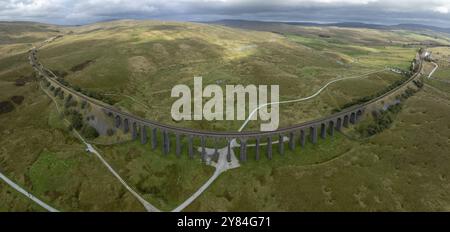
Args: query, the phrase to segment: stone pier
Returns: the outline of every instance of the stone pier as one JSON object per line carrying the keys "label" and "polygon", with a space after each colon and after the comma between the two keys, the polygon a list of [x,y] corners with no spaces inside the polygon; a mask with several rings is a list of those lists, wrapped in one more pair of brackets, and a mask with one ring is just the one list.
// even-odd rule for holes
{"label": "stone pier", "polygon": [[231,162],[231,148],[232,150],[231,145],[231,141],[233,140],[228,138],[227,141],[227,161],[230,162]]}
{"label": "stone pier", "polygon": [[147,129],[145,125],[143,125],[139,128],[141,128],[140,134],[141,138],[141,144],[146,144],[147,142]]}
{"label": "stone pier", "polygon": [[163,131],[163,151],[165,155],[168,155],[170,151],[170,140],[169,135],[167,131]]}
{"label": "stone pier", "polygon": [[305,147],[306,141],[306,135],[305,130],[302,129],[300,132],[300,143],[301,147]]}
{"label": "stone pier", "polygon": [[325,123],[322,123],[321,126],[321,137],[322,139],[326,139],[327,133],[327,129]]}
{"label": "stone pier", "polygon": [[156,128],[152,128],[151,139],[151,145],[153,150],[156,149],[157,145],[157,130]]}
{"label": "stone pier", "polygon": [[116,116],[115,119],[115,124],[116,128],[120,128],[121,124],[121,120],[120,116]]}
{"label": "stone pier", "polygon": [[330,121],[329,124],[329,133],[332,138],[334,136],[334,132],[335,128],[334,121]]}
{"label": "stone pier", "polygon": [[256,137],[255,148],[255,158],[256,160],[260,160],[260,137]]}
{"label": "stone pier", "polygon": [[135,123],[132,123],[131,132],[132,136],[132,140],[136,140],[138,135],[138,132],[137,123],[133,122]]}
{"label": "stone pier", "polygon": [[350,118],[350,122],[351,124],[355,124],[356,122],[356,113],[351,113]]}
{"label": "stone pier", "polygon": [[280,155],[284,155],[284,137],[281,133],[278,137],[278,151]]}
{"label": "stone pier", "polygon": [[311,128],[310,126],[310,137],[311,141],[313,144],[317,144],[317,128],[316,126],[312,126]]}
{"label": "stone pier", "polygon": [[182,147],[181,141],[180,134],[176,133],[176,156],[179,156],[177,157],[181,156],[181,149],[182,151],[181,145]]}
{"label": "stone pier", "polygon": [[129,121],[126,117],[123,122],[123,127],[124,133],[128,133],[129,131]]}
{"label": "stone pier", "polygon": [[202,162],[206,162],[206,140],[204,136],[202,136],[201,139],[201,156]]}
{"label": "stone pier", "polygon": [[270,135],[267,139],[267,157],[270,161],[272,158],[272,138]]}
{"label": "stone pier", "polygon": [[336,129],[337,131],[341,131],[342,125],[342,119],[340,118],[339,117],[336,121]]}
{"label": "stone pier", "polygon": [[295,141],[295,136],[294,132],[290,132],[289,137],[289,147],[291,151],[295,150],[295,144],[296,146]]}
{"label": "stone pier", "polygon": [[346,129],[347,128],[349,127],[349,116],[347,115],[344,116],[343,125]]}
{"label": "stone pier", "polygon": [[247,161],[247,139],[245,138],[241,138],[240,141],[241,141],[240,148],[241,148],[240,151],[240,161],[243,162]]}
{"label": "stone pier", "polygon": [[195,158],[194,157],[193,139],[193,136],[190,135],[188,138],[188,154],[191,159]]}

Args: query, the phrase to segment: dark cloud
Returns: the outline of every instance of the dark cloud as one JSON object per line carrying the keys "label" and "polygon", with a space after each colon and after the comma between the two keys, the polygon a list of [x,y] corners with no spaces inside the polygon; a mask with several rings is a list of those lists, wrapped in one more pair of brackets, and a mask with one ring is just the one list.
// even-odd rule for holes
{"label": "dark cloud", "polygon": [[81,24],[105,20],[128,18],[135,18],[139,19],[148,18],[171,20],[215,20],[228,18],[233,19],[273,20],[282,21],[311,21],[334,22],[353,21],[388,24],[407,23],[418,23],[446,27],[450,27],[450,0],[313,0],[179,0],[135,0],[131,1],[123,0],[0,0],[0,20],[28,20],[62,24]]}

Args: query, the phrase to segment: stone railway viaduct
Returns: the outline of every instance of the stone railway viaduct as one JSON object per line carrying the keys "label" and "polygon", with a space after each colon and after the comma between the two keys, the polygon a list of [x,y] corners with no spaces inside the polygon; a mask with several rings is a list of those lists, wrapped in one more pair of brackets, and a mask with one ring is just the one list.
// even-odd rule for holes
{"label": "stone railway viaduct", "polygon": [[[139,117],[122,111],[112,106],[92,98],[86,96],[60,83],[45,72],[43,65],[39,63],[36,57],[37,50],[35,48],[30,50],[29,55],[30,63],[38,73],[49,81],[53,86],[60,87],[63,91],[86,101],[90,104],[99,108],[112,119],[115,127],[122,129],[124,133],[130,133],[133,140],[140,139],[141,144],[146,144],[150,138],[151,148],[155,149],[160,145],[163,152],[167,156],[171,151],[171,138],[175,137],[175,155],[180,156],[186,148],[190,158],[195,158],[194,143],[195,140],[200,140],[201,153],[201,157],[203,161],[207,160],[206,146],[207,140],[213,140],[215,147],[215,154],[218,154],[218,145],[220,141],[226,141],[228,149],[227,159],[230,163],[231,157],[232,141],[235,139],[240,141],[240,161],[245,162],[247,158],[248,141],[255,141],[255,155],[256,161],[260,159],[262,155],[266,155],[268,159],[272,159],[274,138],[279,141],[277,146],[279,154],[284,155],[286,142],[290,150],[294,150],[297,145],[304,147],[307,141],[316,144],[319,138],[323,139],[334,136],[335,131],[339,131],[344,127],[348,127],[352,124],[357,124],[365,114],[368,109],[380,107],[376,105],[393,96],[399,95],[411,82],[419,77],[422,69],[423,51],[419,52],[413,62],[413,66],[414,74],[406,81],[401,85],[386,93],[370,101],[349,108],[329,116],[319,119],[284,128],[269,132],[215,132],[203,131],[166,125]],[[263,142],[267,148],[265,154],[261,154],[261,148]],[[183,137],[187,138],[187,144],[183,144]],[[286,135],[290,140],[284,141]],[[161,139],[158,143],[158,135]]]}

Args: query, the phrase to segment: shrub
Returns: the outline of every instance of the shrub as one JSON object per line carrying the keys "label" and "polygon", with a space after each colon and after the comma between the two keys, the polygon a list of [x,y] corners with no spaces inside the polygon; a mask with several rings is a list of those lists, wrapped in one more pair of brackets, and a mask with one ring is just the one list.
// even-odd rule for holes
{"label": "shrub", "polygon": [[74,100],[68,100],[70,101],[66,101],[66,103],[64,105],[66,108],[75,107],[77,106],[78,102]]}
{"label": "shrub", "polygon": [[419,81],[415,80],[413,81],[415,85],[419,88],[423,88],[424,85],[422,81]]}
{"label": "shrub", "polygon": [[114,135],[115,131],[111,128],[110,127],[107,131],[107,135],[110,136]]}
{"label": "shrub", "polygon": [[70,113],[70,118],[71,125],[74,129],[79,130],[83,127],[83,119],[82,115],[78,112],[74,110]]}
{"label": "shrub", "polygon": [[26,80],[22,78],[18,78],[20,79],[15,80],[15,85],[18,86],[24,86],[26,84]]}
{"label": "shrub", "polygon": [[59,91],[59,94],[58,95],[61,100],[65,99],[64,98],[64,92],[63,91]]}
{"label": "shrub", "polygon": [[71,101],[73,97],[72,94],[69,94],[66,99],[66,102],[70,102]]}
{"label": "shrub", "polygon": [[89,125],[86,125],[82,128],[81,133],[83,136],[84,137],[88,139],[94,139],[98,137],[99,135],[99,134],[96,129]]}
{"label": "shrub", "polygon": [[18,105],[22,104],[23,100],[24,102],[24,97],[22,96],[12,96],[11,99],[11,101]]}
{"label": "shrub", "polygon": [[85,109],[87,105],[87,101],[83,100],[81,104],[81,109]]}

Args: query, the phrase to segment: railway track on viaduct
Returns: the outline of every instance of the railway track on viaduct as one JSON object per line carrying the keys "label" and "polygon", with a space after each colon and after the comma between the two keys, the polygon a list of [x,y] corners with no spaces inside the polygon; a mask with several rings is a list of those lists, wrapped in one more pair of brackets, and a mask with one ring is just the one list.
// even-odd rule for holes
{"label": "railway track on viaduct", "polygon": [[[120,128],[126,133],[131,133],[132,139],[135,140],[139,138],[142,144],[147,144],[149,136],[153,150],[158,147],[158,132],[162,137],[161,143],[164,154],[169,154],[171,149],[171,137],[175,136],[175,152],[178,157],[187,148],[188,157],[194,158],[195,154],[194,149],[194,141],[199,139],[201,150],[201,157],[205,162],[207,159],[206,146],[207,140],[213,140],[215,144],[216,155],[218,148],[218,141],[225,140],[228,148],[227,159],[230,163],[231,159],[232,140],[240,140],[240,161],[247,161],[247,141],[255,141],[255,158],[258,160],[261,156],[261,145],[263,141],[267,147],[266,153],[267,159],[272,159],[273,151],[274,138],[279,141],[278,148],[278,152],[283,156],[285,149],[285,143],[288,143],[289,148],[293,150],[297,144],[304,147],[307,140],[314,144],[318,143],[318,138],[326,139],[329,136],[333,136],[335,131],[339,131],[344,127],[358,123],[365,114],[366,109],[375,104],[381,101],[399,93],[406,86],[419,77],[422,69],[423,58],[421,52],[417,53],[416,57],[413,62],[416,67],[414,72],[410,78],[400,85],[380,96],[369,101],[343,110],[339,112],[326,117],[311,121],[272,131],[264,132],[254,131],[232,132],[222,132],[204,131],[167,125],[139,117],[123,111],[105,103],[89,97],[66,86],[59,82],[54,74],[46,71],[45,67],[37,60],[37,48],[34,48],[29,51],[29,57],[30,63],[38,73],[55,87],[60,87],[63,91],[87,102],[93,106],[100,108],[103,112],[111,118],[115,127]],[[183,144],[182,137],[187,138],[187,146]],[[289,140],[285,141],[284,136],[288,136]]]}

